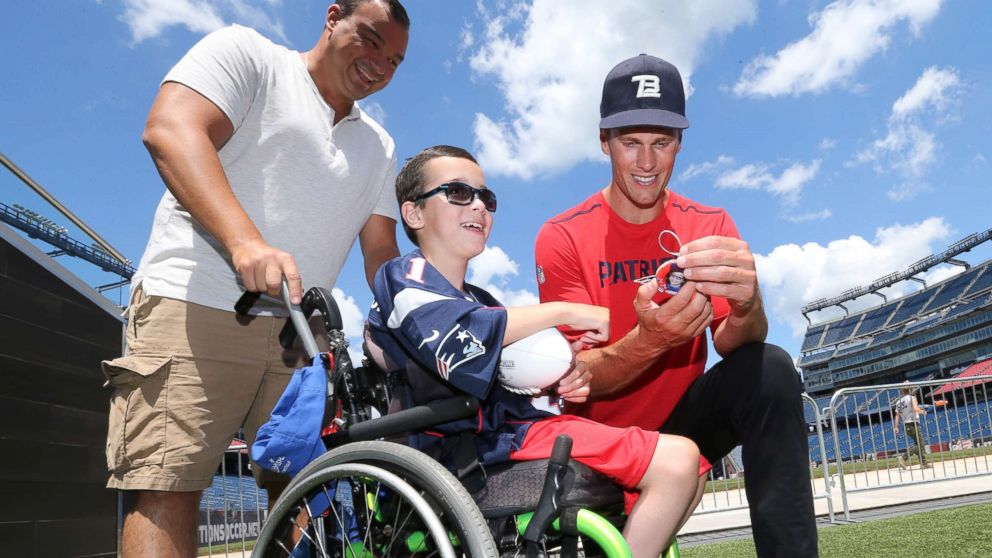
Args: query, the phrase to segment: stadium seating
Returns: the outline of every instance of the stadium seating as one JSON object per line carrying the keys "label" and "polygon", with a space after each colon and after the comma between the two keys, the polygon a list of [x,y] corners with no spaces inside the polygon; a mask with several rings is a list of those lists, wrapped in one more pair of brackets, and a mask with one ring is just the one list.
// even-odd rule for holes
{"label": "stadium seating", "polygon": [[992,265],[986,265],[982,274],[968,289],[965,294],[967,296],[971,296],[992,288]]}
{"label": "stadium seating", "polygon": [[982,308],[992,304],[992,297],[985,295],[987,296],[981,296],[968,302],[959,305],[951,309],[944,317],[942,321],[946,322],[965,314]]}
{"label": "stadium seating", "polygon": [[860,336],[868,335],[877,331],[885,325],[894,313],[897,308],[893,305],[884,305],[871,311],[870,310],[862,322],[855,335]]}
{"label": "stadium seating", "polygon": [[931,299],[934,293],[928,289],[913,294],[903,299],[900,307],[890,321],[890,324],[899,324],[907,321],[916,316],[921,307]]}
{"label": "stadium seating", "polygon": [[[874,338],[869,345],[876,347],[905,335],[921,331],[939,323],[944,323],[972,311],[989,306],[992,300],[992,261],[987,261],[951,278],[904,297],[885,303],[880,306],[830,322],[814,325],[808,328],[801,349],[802,353],[808,356],[810,352],[859,340]],[[851,354],[857,349],[844,347],[835,356]],[[819,363],[825,359],[822,355],[799,364]],[[935,313],[943,310],[943,316]]]}
{"label": "stadium seating", "polygon": [[233,503],[240,508],[247,510],[266,509],[268,505],[267,493],[263,490],[257,488],[254,478],[249,476],[243,477],[215,475],[211,486],[204,491],[204,495],[200,503],[200,510],[206,511],[218,509],[222,510],[226,509],[225,502]]}
{"label": "stadium seating", "polygon": [[[986,400],[974,403],[931,408],[927,415],[919,417],[925,445],[949,445],[961,439],[992,441],[992,402]],[[856,415],[861,418],[848,422],[846,426],[839,426],[837,434],[841,456],[845,460],[892,453],[898,451],[904,452],[909,444],[904,434],[893,436],[891,420],[869,420],[867,415]],[[810,461],[819,463],[821,459],[815,433],[808,436]],[[825,431],[827,460],[834,461],[836,457],[832,434]],[[876,399],[884,399],[885,393]]]}
{"label": "stadium seating", "polygon": [[860,314],[843,319],[838,323],[829,326],[822,342],[823,345],[832,345],[840,342],[850,337],[858,323],[863,316]]}
{"label": "stadium seating", "polygon": [[979,275],[985,269],[981,268],[974,268],[956,276],[945,283],[939,291],[922,311],[925,313],[940,309],[963,295],[967,288]]}
{"label": "stadium seating", "polygon": [[826,327],[825,325],[819,325],[808,328],[801,350],[805,352],[819,346],[822,335]]}
{"label": "stadium seating", "polygon": [[909,325],[903,330],[902,335],[908,335],[923,330],[935,325],[940,321],[941,315],[931,315],[923,318]]}

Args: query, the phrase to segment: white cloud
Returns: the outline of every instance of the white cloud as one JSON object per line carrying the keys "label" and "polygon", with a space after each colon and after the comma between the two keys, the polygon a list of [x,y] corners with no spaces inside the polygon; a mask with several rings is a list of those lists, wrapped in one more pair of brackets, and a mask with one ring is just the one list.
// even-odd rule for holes
{"label": "white cloud", "polygon": [[815,178],[821,166],[821,162],[818,158],[806,163],[793,163],[783,169],[779,175],[775,176],[775,166],[762,162],[752,163],[733,168],[735,161],[731,156],[719,155],[716,160],[691,164],[681,175],[681,180],[688,180],[698,177],[715,175],[714,186],[721,189],[762,190],[779,197],[783,204],[790,206],[797,203],[804,185]]}
{"label": "white cloud", "polygon": [[952,108],[957,102],[962,86],[958,73],[954,68],[928,67],[912,87],[894,103],[887,124],[887,134],[882,139],[877,139],[856,155],[851,164],[871,163],[878,174],[893,172],[903,177],[905,182],[890,189],[886,194],[894,201],[909,200],[930,187],[921,179],[936,162],[939,148],[934,129],[946,121],[952,119]]}
{"label": "white cloud", "polygon": [[804,185],[813,179],[818,173],[821,163],[818,158],[808,163],[793,163],[787,167],[776,177],[770,165],[763,163],[757,163],[747,164],[738,168],[725,171],[718,175],[714,184],[717,188],[726,189],[737,189],[764,190],[779,197],[785,205],[794,205],[798,200]]}
{"label": "white cloud", "polygon": [[715,182],[715,187],[723,189],[747,189],[754,190],[763,188],[775,180],[770,173],[767,165],[763,163],[757,163],[755,164],[748,164],[738,168],[724,172],[718,176]]}
{"label": "white cloud", "polygon": [[690,164],[686,170],[681,173],[681,180],[689,180],[699,176],[704,176],[716,173],[720,170],[728,167],[734,163],[734,158],[722,154],[714,161],[709,161],[697,164],[696,163]]}
{"label": "white cloud", "polygon": [[245,0],[124,0],[125,10],[119,19],[129,26],[132,37],[132,43],[136,44],[148,39],[158,37],[170,26],[182,26],[195,33],[208,33],[231,23],[239,23],[272,34],[274,38],[287,42],[282,23],[275,13],[281,2],[280,0],[267,0],[264,6],[253,5]]}
{"label": "white cloud", "polygon": [[374,120],[380,125],[385,126],[387,114],[382,105],[374,101],[365,99],[359,103],[361,108]]}
{"label": "white cloud", "polygon": [[803,185],[817,176],[820,167],[821,161],[817,159],[812,161],[808,164],[795,163],[785,169],[777,179],[774,179],[768,187],[769,192],[787,199],[793,199],[797,198],[802,189]]}
{"label": "white cloud", "polygon": [[823,138],[819,144],[819,148],[824,151],[834,149],[838,143],[834,139],[828,138]]}
{"label": "white cloud", "polygon": [[[808,324],[800,312],[802,306],[814,300],[836,296],[848,289],[866,285],[889,273],[902,270],[918,260],[940,249],[952,233],[950,226],[941,218],[933,217],[920,222],[877,229],[873,241],[856,236],[835,240],[823,245],[811,242],[803,245],[789,244],[778,246],[766,255],[755,255],[756,264],[766,306],[771,319],[790,326],[795,337],[801,336]],[[879,304],[882,299],[872,296],[867,296],[845,305],[851,311]],[[917,289],[904,283],[882,291],[889,297]],[[821,321],[831,314],[826,311],[811,314],[813,321]]]}
{"label": "white cloud", "polygon": [[921,182],[905,182],[889,188],[886,193],[887,197],[895,202],[907,201],[913,199],[922,193],[932,191],[932,188],[929,184]]}
{"label": "white cloud", "polygon": [[802,223],[825,220],[832,217],[832,211],[828,209],[824,209],[820,211],[800,213],[801,214],[790,214],[783,217],[787,220],[794,223]]}
{"label": "white cloud", "polygon": [[759,56],[748,64],[733,89],[736,94],[744,96],[775,96],[822,92],[833,85],[848,81],[866,61],[889,46],[894,28],[905,21],[913,34],[918,35],[921,27],[933,19],[939,10],[943,0],[838,0],[808,17],[813,30],[809,35],[788,45],[772,56]]}
{"label": "white cloud", "polygon": [[514,290],[507,287],[510,278],[519,275],[519,266],[501,248],[487,246],[482,253],[470,261],[467,281],[472,284],[484,289],[506,306],[517,306],[537,304],[539,300],[536,294],[525,289]]}
{"label": "white cloud", "polygon": [[359,366],[363,355],[362,348],[364,324],[367,314],[359,308],[354,298],[345,294],[340,288],[332,288],[332,295],[340,311],[344,328],[344,332],[349,342],[349,354],[355,366]]}
{"label": "white cloud", "polygon": [[957,72],[954,68],[940,69],[935,66],[931,66],[919,77],[915,85],[894,103],[892,109],[892,118],[903,119],[931,107],[938,113],[944,113],[951,102],[960,85],[960,80]]}
{"label": "white cloud", "polygon": [[603,80],[610,69],[622,60],[643,52],[664,58],[680,68],[687,92],[691,93],[691,76],[708,43],[755,19],[755,0],[713,0],[650,5],[638,0],[614,0],[607,9],[594,0],[535,0],[531,7],[517,2],[495,15],[480,7],[485,30],[474,38],[476,47],[469,64],[478,78],[492,78],[505,102],[505,117],[477,113],[474,126],[476,150],[486,172],[530,179],[537,174],[560,172],[581,161],[601,159],[598,138],[598,109]]}

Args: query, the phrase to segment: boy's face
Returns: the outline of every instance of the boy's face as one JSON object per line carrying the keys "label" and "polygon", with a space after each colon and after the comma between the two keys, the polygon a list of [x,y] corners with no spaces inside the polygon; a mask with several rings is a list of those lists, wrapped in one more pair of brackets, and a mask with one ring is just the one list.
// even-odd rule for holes
{"label": "boy's face", "polygon": [[[422,252],[431,257],[455,256],[467,260],[481,253],[484,249],[493,224],[493,216],[476,195],[469,205],[457,205],[449,202],[444,191],[424,199],[421,206],[408,202],[404,203],[403,216],[409,225],[416,230]],[[420,193],[428,192],[441,185],[452,182],[461,182],[478,189],[485,189],[485,180],[481,168],[470,160],[454,157],[440,157],[428,161],[423,168],[424,185]]]}

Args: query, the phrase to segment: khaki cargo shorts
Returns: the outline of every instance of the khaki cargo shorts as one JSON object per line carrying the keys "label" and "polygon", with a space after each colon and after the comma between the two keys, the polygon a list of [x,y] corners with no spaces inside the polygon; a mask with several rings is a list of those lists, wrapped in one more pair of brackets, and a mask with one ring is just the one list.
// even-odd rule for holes
{"label": "khaki cargo shorts", "polygon": [[[278,335],[286,319],[262,316],[249,317],[173,299],[144,295],[139,285],[132,295],[127,317],[125,357],[103,362],[103,372],[115,390],[111,399],[106,455],[110,477],[107,487],[129,490],[195,491],[207,489],[235,433],[243,426],[249,447],[296,369],[308,362],[301,347],[288,352],[278,344]],[[265,471],[253,463],[252,469],[260,486],[288,482],[287,478]],[[326,336],[317,340],[322,347],[326,346]]]}

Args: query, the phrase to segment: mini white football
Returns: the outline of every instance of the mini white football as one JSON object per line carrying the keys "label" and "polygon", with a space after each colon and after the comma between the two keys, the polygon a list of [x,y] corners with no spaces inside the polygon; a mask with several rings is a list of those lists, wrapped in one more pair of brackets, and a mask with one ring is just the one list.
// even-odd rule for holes
{"label": "mini white football", "polygon": [[573,355],[570,345],[564,336],[555,328],[548,328],[523,338],[503,348],[500,356],[499,381],[511,391],[534,394],[556,383],[571,368]]}

